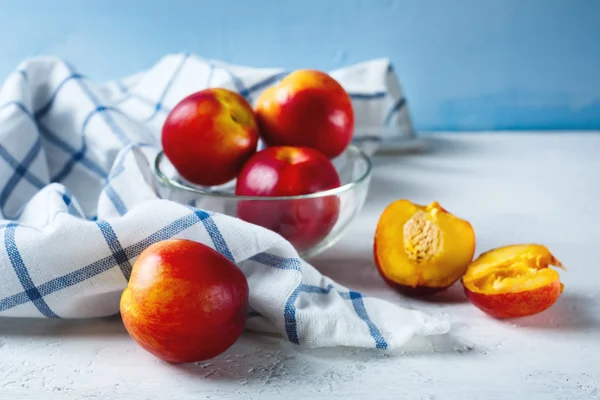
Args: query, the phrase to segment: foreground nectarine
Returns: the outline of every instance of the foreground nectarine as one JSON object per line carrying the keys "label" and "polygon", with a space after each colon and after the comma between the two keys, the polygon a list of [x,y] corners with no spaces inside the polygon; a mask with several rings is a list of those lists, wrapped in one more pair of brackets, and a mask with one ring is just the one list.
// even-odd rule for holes
{"label": "foreground nectarine", "polygon": [[189,95],[179,102],[167,116],[162,129],[162,145],[165,155],[183,178],[194,184],[205,186],[212,186],[227,183],[235,178],[244,164],[257,148],[259,135],[258,124],[251,105],[239,94],[223,88],[208,88]]}
{"label": "foreground nectarine", "polygon": [[[341,183],[337,172],[330,160],[315,149],[286,146],[277,146],[264,149],[254,154],[242,169],[236,183],[235,195],[271,197],[306,195],[339,187]],[[299,251],[306,250],[321,241],[331,230],[337,221],[339,213],[340,201],[335,194],[321,197],[270,201],[266,200],[243,200],[238,203],[237,215],[241,219],[262,226],[279,234],[289,241]]]}
{"label": "foreground nectarine", "polygon": [[496,318],[510,318],[527,316],[535,314],[545,310],[555,303],[563,291],[563,285],[556,270],[547,267],[550,265],[562,267],[561,262],[554,257],[546,246],[535,244],[522,244],[501,247],[483,253],[471,263],[462,279],[463,286],[468,299],[478,308]]}
{"label": "foreground nectarine", "polygon": [[122,294],[120,308],[126,330],[140,346],[158,358],[173,363],[194,362],[212,358],[227,350],[240,336],[245,326],[248,306],[248,286],[245,276],[237,266],[215,250],[201,243],[182,239],[173,239],[159,242],[146,248],[135,262],[128,285]]}
{"label": "foreground nectarine", "polygon": [[412,296],[430,295],[443,290],[450,286],[462,276],[473,257],[475,248],[475,233],[470,223],[453,215],[441,207],[439,203],[433,202],[426,206],[414,204],[408,200],[397,200],[389,205],[383,212],[377,224],[374,242],[374,259],[379,272],[385,281],[389,285],[404,294]]}
{"label": "foreground nectarine", "polygon": [[343,87],[329,75],[323,72],[314,70],[297,70],[284,77],[280,83],[265,90],[256,101],[255,108],[263,140],[267,146],[292,146],[309,147],[319,150],[329,158],[333,158],[341,154],[351,142],[354,128],[354,117],[351,99]]}

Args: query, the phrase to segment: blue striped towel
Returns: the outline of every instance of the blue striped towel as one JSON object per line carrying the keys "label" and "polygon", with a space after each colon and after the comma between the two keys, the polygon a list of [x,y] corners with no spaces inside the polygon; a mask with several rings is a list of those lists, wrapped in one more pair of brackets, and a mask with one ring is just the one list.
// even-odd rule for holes
{"label": "blue striped towel", "polygon": [[[0,91],[0,234],[4,243],[0,248],[0,317],[82,318],[113,315],[119,312],[119,300],[137,256],[148,245],[167,238],[188,238],[210,245],[239,265],[249,280],[251,310],[247,328],[263,332],[276,332],[295,343],[310,346],[349,346],[391,348],[402,345],[413,335],[443,334],[449,330],[447,322],[350,290],[332,281],[299,257],[291,245],[274,233],[230,217],[162,199],[151,183],[149,164],[159,149],[160,128],[169,110],[184,96],[202,88],[219,86],[236,90],[252,102],[258,94],[285,74],[284,70],[240,67],[185,54],[168,55],[150,69],[121,80],[101,83],[92,82],[63,60],[47,57],[26,60],[6,79]],[[370,152],[383,135],[411,137],[412,129],[399,83],[387,60],[375,60],[330,72],[352,95],[356,112],[356,141]]]}

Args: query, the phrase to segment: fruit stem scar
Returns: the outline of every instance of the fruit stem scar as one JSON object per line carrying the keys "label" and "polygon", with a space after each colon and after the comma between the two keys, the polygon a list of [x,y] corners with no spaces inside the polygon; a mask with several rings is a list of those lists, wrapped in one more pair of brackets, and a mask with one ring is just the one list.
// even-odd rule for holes
{"label": "fruit stem scar", "polygon": [[404,224],[404,245],[407,256],[417,264],[422,264],[429,261],[439,253],[443,245],[443,241],[440,228],[428,217],[427,213],[422,211],[418,211]]}

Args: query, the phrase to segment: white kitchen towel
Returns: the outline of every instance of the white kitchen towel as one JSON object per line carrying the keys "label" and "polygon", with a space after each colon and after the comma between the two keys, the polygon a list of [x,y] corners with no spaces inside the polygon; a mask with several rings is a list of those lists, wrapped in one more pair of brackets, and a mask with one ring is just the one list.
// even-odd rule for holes
{"label": "white kitchen towel", "polygon": [[[249,281],[251,311],[248,317],[249,329],[279,333],[292,342],[309,346],[351,346],[387,348],[399,347],[414,335],[444,334],[449,328],[448,323],[414,310],[408,310],[382,300],[361,295],[328,279],[299,257],[292,246],[277,234],[234,218],[160,198],[149,166],[160,147],[160,129],[169,110],[184,96],[202,88],[220,86],[238,91],[252,102],[260,92],[285,74],[284,70],[238,67],[186,54],[167,55],[152,68],[120,81],[93,83],[63,60],[44,57],[25,61],[5,80],[0,92],[0,317],[84,318],[118,314],[120,294],[125,287],[137,256],[150,244],[170,237],[188,238],[208,244],[239,265]],[[412,130],[398,80],[386,60],[376,60],[330,72],[351,93],[356,111],[357,144],[375,144],[382,133],[410,139]]]}

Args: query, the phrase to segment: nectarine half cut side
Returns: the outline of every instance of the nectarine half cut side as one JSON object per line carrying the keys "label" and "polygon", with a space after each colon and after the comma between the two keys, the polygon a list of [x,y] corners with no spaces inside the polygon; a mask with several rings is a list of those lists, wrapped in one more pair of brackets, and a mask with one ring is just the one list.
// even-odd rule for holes
{"label": "nectarine half cut side", "polygon": [[455,283],[464,273],[468,265],[472,261],[475,248],[475,233],[470,223],[455,216],[442,208],[438,202],[433,202],[427,206],[414,204],[408,200],[397,200],[389,205],[380,216],[376,230],[374,244],[374,255],[375,263],[381,275],[389,285],[404,294],[412,296],[428,295],[441,291]]}
{"label": "nectarine half cut side", "polygon": [[522,244],[505,246],[482,253],[468,268],[462,280],[466,295],[475,306],[490,315],[500,319],[528,316],[544,311],[554,304],[563,291],[564,286],[561,282],[557,271],[548,267],[551,265],[563,268],[561,262],[554,257],[547,247],[537,244]]}

